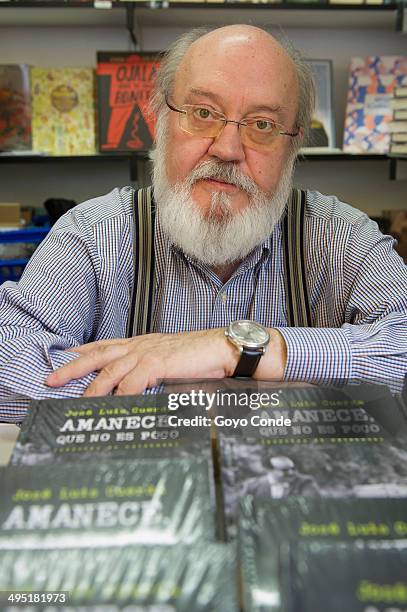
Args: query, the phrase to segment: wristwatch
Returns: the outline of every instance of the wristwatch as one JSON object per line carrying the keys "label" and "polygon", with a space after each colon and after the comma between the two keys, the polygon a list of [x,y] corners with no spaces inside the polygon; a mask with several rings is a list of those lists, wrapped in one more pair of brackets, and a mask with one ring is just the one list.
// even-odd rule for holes
{"label": "wristwatch", "polygon": [[265,350],[270,340],[270,335],[267,329],[257,322],[249,320],[238,320],[230,323],[229,327],[225,330],[225,334],[229,341],[233,343],[239,350],[241,354],[239,361],[232,377],[252,377]]}

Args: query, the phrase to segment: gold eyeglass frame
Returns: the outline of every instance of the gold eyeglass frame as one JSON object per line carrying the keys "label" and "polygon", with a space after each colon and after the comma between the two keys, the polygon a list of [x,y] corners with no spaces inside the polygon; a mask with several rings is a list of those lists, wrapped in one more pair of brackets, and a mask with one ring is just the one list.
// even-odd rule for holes
{"label": "gold eyeglass frame", "polygon": [[[230,120],[223,116],[219,113],[220,116],[218,120],[219,122],[223,122],[224,125],[220,129],[216,136],[210,136],[210,138],[217,138],[228,123],[236,124],[238,127],[243,126],[249,125],[243,121]],[[167,97],[165,97],[165,102],[169,109],[180,114],[188,115],[187,111],[182,109],[177,108],[170,103]],[[274,135],[276,136],[281,135],[292,137],[295,137],[299,135],[300,131],[299,129],[295,133],[284,131],[280,131]],[[198,134],[195,132],[188,132],[180,123],[180,128],[186,133],[193,135]],[[270,141],[270,145],[274,143],[274,138]],[[259,148],[264,148],[264,145],[259,145]],[[279,124],[274,125],[281,127],[283,130],[283,126],[279,126]],[[191,106],[200,106],[198,105],[188,105]],[[253,143],[254,145],[257,143]]]}

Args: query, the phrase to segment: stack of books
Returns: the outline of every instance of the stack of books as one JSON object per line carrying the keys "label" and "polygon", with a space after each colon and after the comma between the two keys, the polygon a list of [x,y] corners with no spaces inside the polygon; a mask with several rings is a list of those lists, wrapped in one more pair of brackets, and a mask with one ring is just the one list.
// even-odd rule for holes
{"label": "stack of books", "polygon": [[391,102],[393,111],[393,120],[390,125],[391,133],[390,153],[395,154],[407,154],[407,78],[406,83],[401,86],[395,88],[393,94],[393,98]]}
{"label": "stack of books", "polygon": [[[34,402],[16,444],[10,466],[0,468],[0,555],[2,570],[0,574],[0,609],[11,611],[19,601],[13,591],[24,590],[28,604],[42,604],[41,609],[63,609],[103,611],[210,612],[237,612],[236,565],[233,547],[217,541],[211,440],[209,427],[170,426],[172,413],[169,396],[146,396],[115,398],[89,398]],[[197,409],[189,405],[185,410],[191,421]],[[34,592],[44,591],[44,597],[34,599]]]}
{"label": "stack of books", "polygon": [[0,468],[0,611],[16,611],[23,591],[29,612],[38,603],[42,612],[59,609],[93,612],[292,612],[399,612],[407,607],[407,409],[401,397],[392,396],[388,388],[380,385],[342,385],[336,388],[246,385],[237,388],[207,381],[204,390],[154,395],[33,400],[7,467]]}
{"label": "stack of books", "polygon": [[239,532],[239,556],[242,568],[243,609],[248,612],[312,612],[319,611],[342,612],[348,610],[359,612],[399,611],[405,608],[405,569],[407,550],[404,532],[405,521],[405,502],[401,499],[328,499],[305,497],[293,497],[284,500],[246,497],[242,502]]}

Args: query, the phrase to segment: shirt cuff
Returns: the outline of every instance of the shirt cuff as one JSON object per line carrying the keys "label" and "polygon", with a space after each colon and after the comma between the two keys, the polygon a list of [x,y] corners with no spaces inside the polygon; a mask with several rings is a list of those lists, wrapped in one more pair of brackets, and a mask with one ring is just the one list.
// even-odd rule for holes
{"label": "shirt cuff", "polygon": [[343,330],[334,328],[299,328],[286,327],[277,328],[284,338],[287,346],[287,361],[284,374],[284,380],[291,381],[302,381],[315,384],[339,382],[344,383],[348,382],[351,376],[352,368],[352,359],[351,346]]}
{"label": "shirt cuff", "polygon": [[66,347],[54,345],[50,347],[44,347],[44,352],[46,361],[53,371],[77,358],[79,354],[75,352],[75,347],[69,349],[69,353],[64,351],[70,347]]}

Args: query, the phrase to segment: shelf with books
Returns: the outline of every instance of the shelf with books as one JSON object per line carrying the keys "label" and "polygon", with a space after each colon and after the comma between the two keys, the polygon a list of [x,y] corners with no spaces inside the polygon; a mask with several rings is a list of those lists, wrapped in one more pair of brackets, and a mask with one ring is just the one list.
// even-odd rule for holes
{"label": "shelf with books", "polygon": [[361,29],[381,29],[394,30],[401,27],[399,23],[401,9],[397,3],[385,4],[342,4],[291,2],[262,3],[248,2],[176,2],[167,3],[160,0],[152,2],[139,1],[133,2],[114,2],[108,3],[109,8],[96,8],[93,2],[73,0],[62,2],[58,0],[42,1],[20,1],[7,0],[0,2],[0,27],[9,26],[126,26],[126,11],[135,9],[135,20],[139,26],[170,26],[185,27],[233,23],[246,22],[250,11],[250,21],[255,25],[266,25],[272,13],[273,22],[283,27],[311,27]]}
{"label": "shelf with books", "polygon": [[[76,0],[0,0],[0,33],[5,35],[0,46],[5,52],[4,64],[25,63],[29,57],[32,65],[47,66],[48,57],[44,53],[44,37],[50,35],[46,45],[56,53],[51,57],[55,67],[84,65],[94,67],[97,51],[125,49],[127,54],[132,47],[125,31],[135,22],[142,50],[162,49],[179,30],[184,30],[190,25],[219,25],[223,23],[246,22],[266,26],[273,24],[297,29],[289,35],[298,40],[299,48],[307,49],[317,61],[332,64],[334,98],[331,110],[337,125],[343,125],[343,101],[345,97],[345,74],[351,57],[364,54],[364,45],[383,55],[399,55],[404,53],[403,44],[405,38],[396,33],[396,24],[399,11],[397,2],[377,5],[363,4],[302,3],[201,2],[132,1],[96,2]],[[26,164],[23,169],[34,175],[38,172],[46,182],[49,168],[70,187],[70,175],[87,171],[96,184],[90,193],[99,193],[99,172],[126,180],[136,181],[146,172],[145,153],[128,152],[117,154],[110,151],[104,154],[63,156],[1,155],[0,164],[4,161],[3,176],[10,172],[7,189],[14,194],[13,177],[20,172],[19,163]],[[319,172],[333,180],[338,170],[352,175],[351,181],[355,188],[355,202],[360,201],[358,184],[367,183],[366,190],[370,190],[369,174],[383,178],[383,188],[387,193],[386,176],[404,181],[406,169],[398,155],[390,159],[387,155],[344,154],[340,149],[335,151],[313,151],[301,157],[299,166],[303,175],[313,177],[309,184],[318,184]],[[400,192],[404,185],[396,185],[394,193],[394,206],[399,207]],[[339,130],[333,127],[336,143],[341,147],[342,139]],[[14,37],[23,41],[17,52],[14,48]],[[353,191],[342,196],[352,202]],[[95,4],[102,6],[111,5],[111,9],[95,8]],[[381,190],[372,186],[371,190],[375,193]],[[335,187],[326,186],[330,193]],[[78,200],[84,196],[74,193]],[[335,147],[335,140],[328,145]],[[319,36],[314,40],[316,29]]]}

